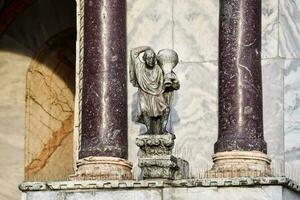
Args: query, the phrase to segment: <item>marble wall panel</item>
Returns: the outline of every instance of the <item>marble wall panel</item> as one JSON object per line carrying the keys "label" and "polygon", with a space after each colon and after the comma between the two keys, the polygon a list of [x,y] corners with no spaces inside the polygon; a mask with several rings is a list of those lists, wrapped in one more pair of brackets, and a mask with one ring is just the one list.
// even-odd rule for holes
{"label": "marble wall panel", "polygon": [[[193,62],[217,60],[218,58],[218,26],[219,4],[219,0],[206,1],[208,0],[191,0],[187,1],[181,0],[174,0],[174,9],[173,13],[174,27],[174,48],[181,56],[181,60],[187,62]],[[278,2],[273,0],[263,0],[262,5],[262,58],[272,58],[277,57],[278,53]]]}
{"label": "marble wall panel", "polygon": [[174,0],[174,49],[179,53],[181,61],[189,62],[202,61],[217,60],[218,52],[218,20],[219,0],[206,1],[208,0],[191,0],[187,1],[181,0]]}
{"label": "marble wall panel", "polygon": [[284,115],[283,108],[283,93],[284,95],[283,86],[284,59],[280,59],[268,60],[270,59],[262,61],[263,87],[263,106],[264,134],[268,149],[268,153],[272,160],[273,167],[276,169],[276,173],[280,173],[277,175],[282,175],[283,171],[284,151],[284,123],[283,119]]}
{"label": "marble wall panel", "polygon": [[296,0],[280,0],[279,8],[280,12],[280,16],[279,21],[280,19],[279,38],[279,53],[280,57],[291,58],[300,58],[300,39],[299,41],[300,35],[300,1]]}
{"label": "marble wall panel", "polygon": [[278,57],[278,47],[279,43],[278,40],[279,36],[278,32],[279,28],[279,23],[278,0],[262,0],[262,53],[262,59],[274,58]]}
{"label": "marble wall panel", "polygon": [[295,179],[300,182],[300,125],[300,59],[291,59],[285,61],[284,88],[285,92],[284,96],[285,124],[285,150],[286,168],[286,172],[287,176]]}
{"label": "marble wall panel", "polygon": [[287,164],[287,170],[286,168],[287,173],[295,173],[292,171],[298,168],[298,174],[300,177],[300,170],[299,172],[300,164],[300,122],[285,122],[285,160]]}
{"label": "marble wall panel", "polygon": [[128,49],[134,48],[138,46],[143,46],[145,45],[153,47],[157,51],[163,48],[172,48],[172,0],[166,0],[162,1],[158,0],[127,0],[127,25]]}
{"label": "marble wall panel", "polygon": [[295,59],[291,60],[286,60],[285,63],[285,77],[284,82],[285,92],[284,96],[285,104],[285,121],[292,122],[300,122],[300,59]]}

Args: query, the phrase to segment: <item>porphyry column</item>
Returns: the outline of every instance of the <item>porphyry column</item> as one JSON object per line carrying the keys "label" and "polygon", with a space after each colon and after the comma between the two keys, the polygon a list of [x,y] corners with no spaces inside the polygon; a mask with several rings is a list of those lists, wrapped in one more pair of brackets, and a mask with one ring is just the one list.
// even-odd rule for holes
{"label": "porphyry column", "polygon": [[237,172],[234,176],[256,175],[260,176],[269,174],[269,167],[270,161],[266,154],[267,152],[267,146],[263,134],[262,86],[261,69],[261,0],[220,0],[219,31],[219,129],[218,140],[215,144],[215,150],[213,171],[231,176],[233,171]]}
{"label": "porphyry column", "polygon": [[84,33],[83,40],[84,44],[83,57],[82,104],[81,119],[81,130],[79,150],[79,159],[77,163],[78,168],[76,174],[70,178],[74,180],[92,179],[119,180],[132,178],[131,170],[132,164],[127,161],[128,152],[127,129],[127,95],[126,28],[126,1],[112,0],[84,0]]}

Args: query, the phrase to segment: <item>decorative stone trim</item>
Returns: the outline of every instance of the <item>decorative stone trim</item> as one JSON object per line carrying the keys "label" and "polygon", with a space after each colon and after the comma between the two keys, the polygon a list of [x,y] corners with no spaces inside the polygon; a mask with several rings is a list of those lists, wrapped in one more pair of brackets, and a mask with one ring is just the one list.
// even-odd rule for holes
{"label": "decorative stone trim", "polygon": [[227,152],[220,152],[213,155],[213,160],[214,164],[211,170],[207,172],[207,176],[212,178],[235,177],[252,177],[271,176],[271,170],[270,166],[271,160],[266,154],[258,151],[229,151]]}
{"label": "decorative stone trim", "polygon": [[249,178],[246,177],[242,178],[217,178],[195,179],[173,180],[175,181],[167,180],[152,180],[134,181],[130,180],[126,181],[125,180],[105,181],[90,180],[78,181],[68,181],[46,182],[25,182],[19,185],[19,189],[23,192],[34,191],[42,191],[49,190],[47,191],[62,190],[75,190],[114,189],[147,188],[153,188],[176,187],[241,187],[275,185],[281,185],[287,188],[292,190],[297,193],[300,193],[300,186],[292,180],[285,177],[265,177]]}
{"label": "decorative stone trim", "polygon": [[175,135],[171,134],[167,135],[142,135],[137,137],[136,140],[136,145],[140,148],[144,155],[151,156],[159,156],[170,155],[172,154],[172,150],[174,146]]}
{"label": "decorative stone trim", "polygon": [[70,180],[124,180],[128,180],[132,179],[132,175],[131,171],[132,167],[132,163],[124,159],[113,157],[89,157],[82,159],[78,160],[77,165],[78,168],[75,175],[70,175]]}

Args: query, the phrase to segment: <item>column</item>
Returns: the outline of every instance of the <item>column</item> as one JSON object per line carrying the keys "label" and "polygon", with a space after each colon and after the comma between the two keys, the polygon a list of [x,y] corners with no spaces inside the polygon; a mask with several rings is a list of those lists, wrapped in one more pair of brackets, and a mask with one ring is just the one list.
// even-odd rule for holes
{"label": "column", "polygon": [[267,152],[267,145],[264,140],[263,131],[262,89],[261,60],[261,0],[220,0],[219,31],[219,128],[218,139],[214,146],[215,154],[213,157],[214,163],[213,170],[222,173],[228,172],[229,177],[233,170],[238,172],[235,176],[243,176],[247,173],[253,175],[254,171],[257,175],[264,175],[269,173],[269,167],[270,161],[266,154]]}
{"label": "column", "polygon": [[131,169],[133,165],[127,161],[128,152],[127,129],[127,89],[126,34],[126,1],[114,0],[84,0],[83,41],[84,42],[83,59],[82,96],[81,125],[81,130],[79,150],[79,157],[76,174],[70,178],[76,180],[94,179],[111,180],[132,179]]}

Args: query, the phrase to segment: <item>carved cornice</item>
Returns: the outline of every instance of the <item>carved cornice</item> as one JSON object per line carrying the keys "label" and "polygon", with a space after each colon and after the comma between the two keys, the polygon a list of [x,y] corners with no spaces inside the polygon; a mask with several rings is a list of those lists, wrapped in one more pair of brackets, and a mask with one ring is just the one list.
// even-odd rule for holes
{"label": "carved cornice", "polygon": [[24,192],[33,191],[45,191],[68,190],[92,190],[99,189],[97,190],[108,189],[123,189],[146,188],[153,188],[176,187],[238,187],[261,186],[266,186],[277,185],[285,187],[297,193],[300,193],[300,186],[292,180],[285,177],[259,177],[255,178],[214,178],[196,179],[170,180],[150,180],[136,181],[132,180],[112,181],[99,181],[95,180],[81,181],[68,181],[46,182],[25,182],[19,185],[19,189]]}

